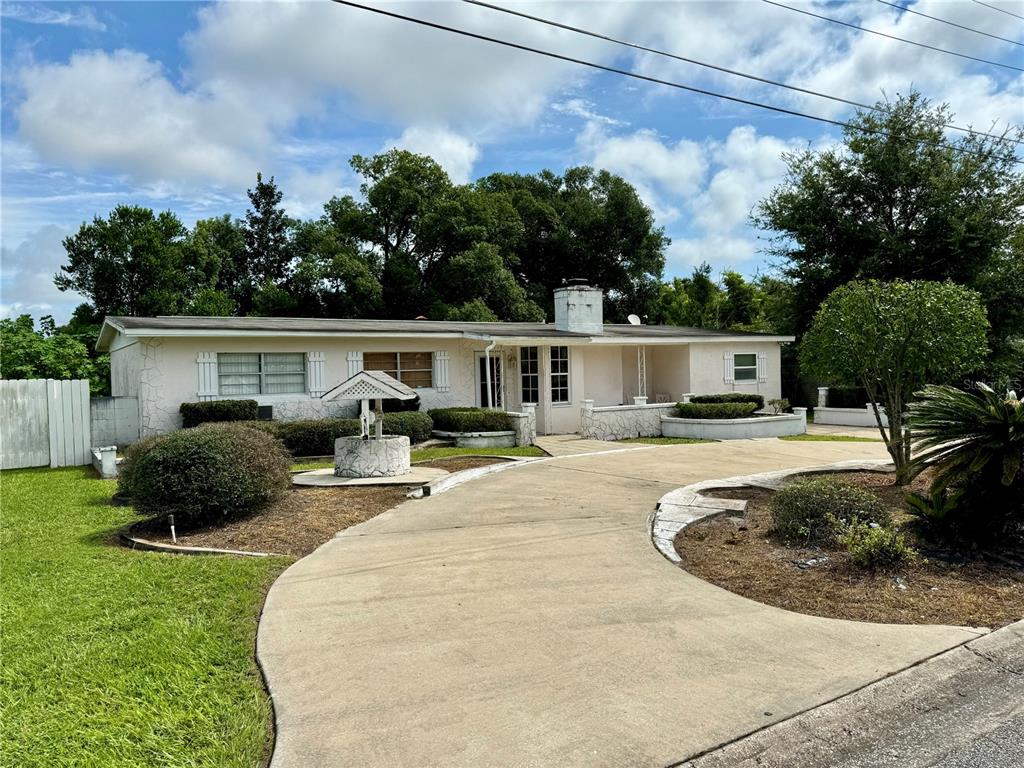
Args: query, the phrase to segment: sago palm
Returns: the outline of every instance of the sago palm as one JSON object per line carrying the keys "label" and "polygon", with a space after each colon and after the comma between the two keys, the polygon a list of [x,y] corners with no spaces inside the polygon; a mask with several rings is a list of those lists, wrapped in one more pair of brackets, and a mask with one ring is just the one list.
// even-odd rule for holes
{"label": "sago palm", "polygon": [[1024,509],[1024,407],[1014,391],[1001,395],[981,382],[974,393],[947,386],[927,386],[919,393],[919,399],[910,406],[910,417],[914,454],[912,469],[916,473],[928,468],[934,468],[933,492],[954,486],[964,492],[962,501],[975,524],[987,529],[1002,528]]}

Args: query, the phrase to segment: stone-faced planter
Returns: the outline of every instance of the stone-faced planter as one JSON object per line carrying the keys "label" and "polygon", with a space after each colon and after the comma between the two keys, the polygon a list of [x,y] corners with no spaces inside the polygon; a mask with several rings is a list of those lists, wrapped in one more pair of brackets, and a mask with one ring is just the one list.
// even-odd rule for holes
{"label": "stone-faced planter", "polygon": [[349,436],[337,438],[335,442],[335,463],[334,474],[339,477],[361,478],[398,476],[410,472],[410,442],[408,436],[392,435],[384,435],[382,440],[372,437],[365,439],[359,436]]}
{"label": "stone-faced planter", "polygon": [[444,439],[454,440],[457,447],[476,448],[497,448],[514,447],[516,443],[516,434],[515,430],[501,431],[454,432],[435,430],[432,434],[436,437]]}
{"label": "stone-faced planter", "polygon": [[694,438],[716,440],[743,439],[777,437],[802,434],[806,433],[806,408],[794,408],[794,414],[786,414],[733,419],[696,419],[661,416],[662,435],[667,437]]}

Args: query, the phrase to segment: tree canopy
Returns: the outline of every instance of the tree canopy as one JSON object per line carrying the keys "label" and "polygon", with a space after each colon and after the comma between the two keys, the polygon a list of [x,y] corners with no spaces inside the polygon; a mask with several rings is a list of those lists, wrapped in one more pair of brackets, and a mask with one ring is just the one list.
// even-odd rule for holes
{"label": "tree canopy", "polygon": [[225,216],[200,220],[188,231],[172,212],[157,214],[142,208],[119,206],[106,218],[97,217],[64,242],[69,257],[55,281],[60,288],[84,293],[96,314],[302,315],[306,316],[456,319],[463,318],[538,321],[553,311],[551,292],[570,278],[582,276],[605,289],[608,319],[624,319],[627,313],[652,314],[658,297],[667,240],[633,187],[614,174],[585,167],[568,169],[564,174],[495,174],[468,185],[455,185],[440,166],[428,157],[396,149],[372,157],[354,156],[350,165],[362,179],[359,195],[331,198],[318,219],[301,221],[288,218],[282,206],[283,194],[274,180],[258,175],[244,220]]}
{"label": "tree canopy", "polygon": [[783,272],[794,282],[793,300],[798,332],[806,329],[823,299],[839,286],[854,279],[951,281],[977,289],[989,307],[1002,309],[991,313],[990,344],[995,354],[995,368],[1003,372],[1024,365],[1024,355],[1015,357],[1014,338],[1020,338],[1024,296],[1024,176],[1016,164],[1016,141],[1024,137],[1021,128],[997,138],[976,134],[950,138],[944,126],[953,120],[947,105],[934,105],[917,93],[877,104],[878,112],[862,110],[853,118],[840,146],[820,151],[805,151],[784,156],[788,169],[785,179],[756,209],[753,222],[775,234],[771,252],[782,259]]}
{"label": "tree canopy", "polygon": [[14,319],[6,318],[0,320],[0,379],[28,379],[39,378],[70,379],[88,379],[93,393],[102,393],[107,387],[107,361],[105,357],[97,361],[93,360],[85,343],[72,332],[63,332],[56,327],[51,316],[43,316],[38,331],[31,316],[22,315]]}
{"label": "tree canopy", "polygon": [[[800,367],[827,384],[864,387],[875,406],[877,424],[896,466],[898,482],[907,482],[910,442],[906,433],[905,413],[913,394],[926,384],[948,384],[979,366],[985,360],[988,323],[979,293],[949,281],[853,281],[835,290],[822,304],[800,346]],[[876,405],[884,404],[890,427],[884,428]]]}

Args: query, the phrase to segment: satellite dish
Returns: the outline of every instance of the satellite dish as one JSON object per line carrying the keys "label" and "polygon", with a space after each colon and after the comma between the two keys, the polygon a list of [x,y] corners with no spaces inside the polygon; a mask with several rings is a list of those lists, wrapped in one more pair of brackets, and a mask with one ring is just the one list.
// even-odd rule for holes
{"label": "satellite dish", "polygon": [[629,324],[634,325],[641,325],[641,319],[638,315],[634,314],[629,314],[627,318]]}

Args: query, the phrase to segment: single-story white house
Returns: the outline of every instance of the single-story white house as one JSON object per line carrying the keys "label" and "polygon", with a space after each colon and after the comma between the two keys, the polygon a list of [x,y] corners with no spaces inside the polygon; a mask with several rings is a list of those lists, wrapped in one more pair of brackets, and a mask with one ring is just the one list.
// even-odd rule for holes
{"label": "single-story white house", "polygon": [[112,395],[138,397],[141,436],[162,433],[180,427],[179,407],[182,402],[244,398],[272,408],[272,418],[284,420],[353,414],[357,403],[323,398],[335,385],[361,370],[383,370],[419,392],[423,409],[474,405],[516,411],[525,403],[535,403],[538,434],[561,434],[579,431],[584,401],[599,407],[633,403],[638,396],[654,402],[676,402],[684,393],[707,394],[735,391],[763,394],[767,400],[781,396],[780,345],[795,340],[790,336],[636,324],[603,324],[602,290],[584,285],[571,285],[555,291],[555,323],[470,322],[254,317],[106,317],[96,347],[110,354]]}

